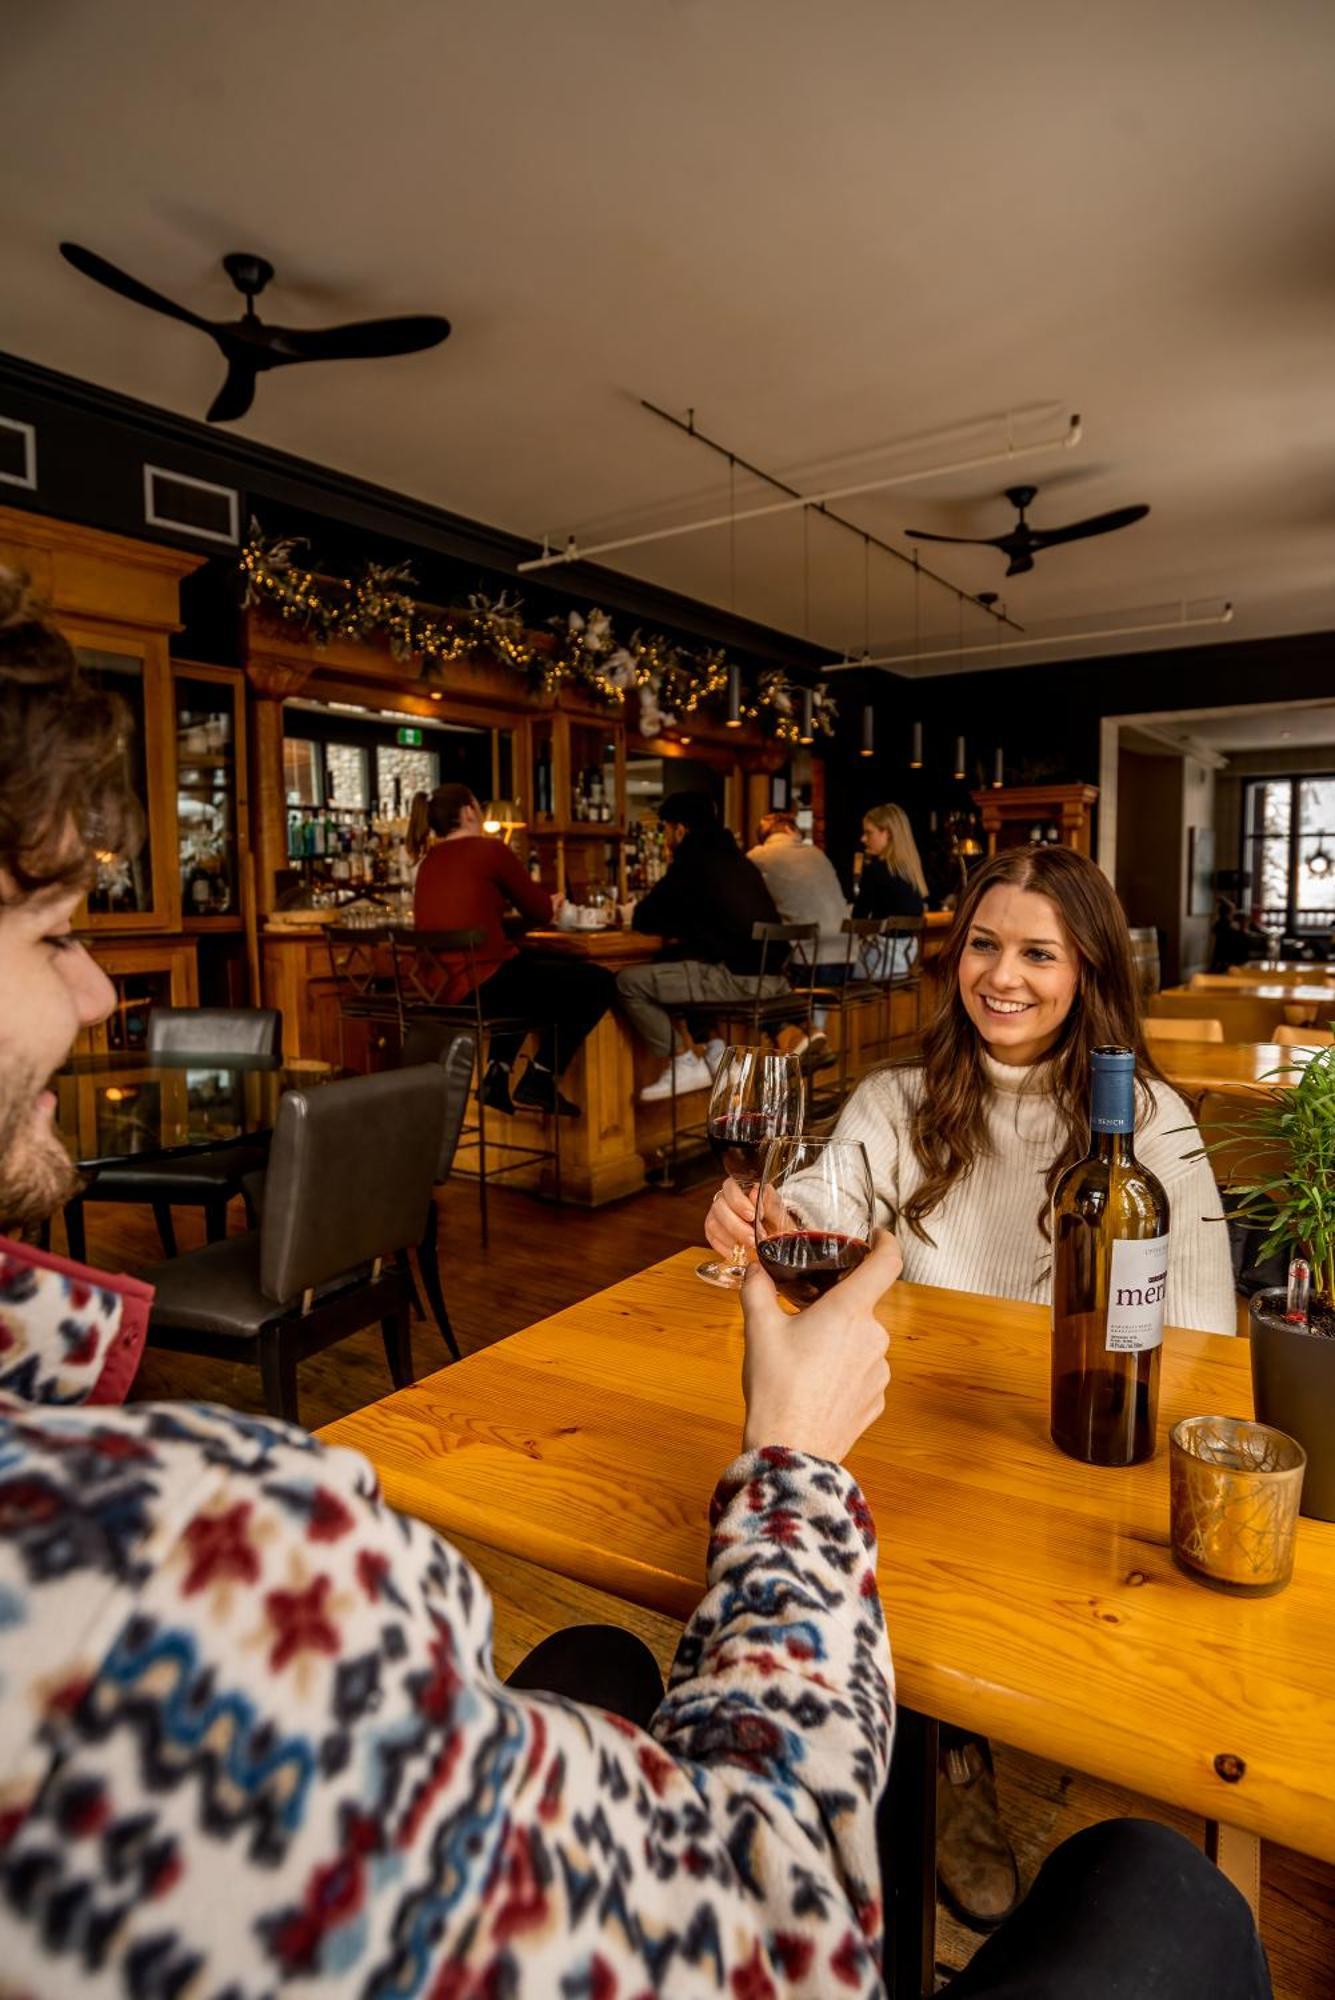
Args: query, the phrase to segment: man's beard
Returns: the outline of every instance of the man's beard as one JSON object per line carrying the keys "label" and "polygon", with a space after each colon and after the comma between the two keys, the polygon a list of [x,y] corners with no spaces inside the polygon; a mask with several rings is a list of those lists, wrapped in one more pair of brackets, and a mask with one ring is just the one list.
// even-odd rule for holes
{"label": "man's beard", "polygon": [[45,1079],[27,1073],[22,1077],[0,1075],[0,1227],[11,1229],[43,1222],[78,1190],[84,1181],[48,1121],[39,1122],[36,1106]]}

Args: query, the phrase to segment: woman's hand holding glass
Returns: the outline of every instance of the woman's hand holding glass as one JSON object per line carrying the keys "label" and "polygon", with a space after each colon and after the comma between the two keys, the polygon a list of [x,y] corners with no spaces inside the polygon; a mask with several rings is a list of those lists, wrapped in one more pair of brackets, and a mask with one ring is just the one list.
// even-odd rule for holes
{"label": "woman's hand holding glass", "polygon": [[[727,1049],[715,1075],[707,1117],[708,1138],[720,1163],[742,1202],[748,1200],[745,1190],[759,1180],[769,1142],[779,1136],[796,1136],[802,1129],[805,1093],[801,1065],[794,1056],[767,1049],[733,1046]],[[710,1246],[723,1253],[723,1261],[698,1265],[697,1274],[706,1281],[732,1288],[740,1284],[754,1239],[751,1229],[720,1242],[706,1227]]]}

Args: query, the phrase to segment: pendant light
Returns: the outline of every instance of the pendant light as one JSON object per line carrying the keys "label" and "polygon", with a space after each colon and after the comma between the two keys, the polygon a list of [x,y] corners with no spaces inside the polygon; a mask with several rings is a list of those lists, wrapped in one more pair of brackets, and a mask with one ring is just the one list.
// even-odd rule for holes
{"label": "pendant light", "polygon": [[814,692],[810,689],[805,689],[802,694],[801,721],[798,741],[801,745],[810,746],[814,739]]}
{"label": "pendant light", "polygon": [[[913,593],[914,615],[914,650],[919,651],[921,644],[921,617],[920,594],[921,580],[918,551],[915,546],[913,557],[914,576]],[[923,765],[923,724],[916,720],[912,726],[912,752],[910,760],[910,769],[919,770]]]}
{"label": "pendant light", "polygon": [[862,742],[859,755],[865,758],[872,758],[875,753],[874,726],[874,707],[868,703],[863,706],[862,723]]}
{"label": "pendant light", "polygon": [[741,727],[741,685],[740,668],[733,664],[728,666],[728,712],[725,726],[735,729]]}

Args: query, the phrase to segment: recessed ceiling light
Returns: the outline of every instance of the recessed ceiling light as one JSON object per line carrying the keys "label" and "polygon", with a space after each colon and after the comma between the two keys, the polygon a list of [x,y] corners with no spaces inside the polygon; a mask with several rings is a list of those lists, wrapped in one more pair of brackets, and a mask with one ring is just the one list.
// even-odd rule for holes
{"label": "recessed ceiling light", "polygon": [[1291,738],[1292,732],[1288,730],[1284,730],[1280,732],[1281,740],[1288,740]]}

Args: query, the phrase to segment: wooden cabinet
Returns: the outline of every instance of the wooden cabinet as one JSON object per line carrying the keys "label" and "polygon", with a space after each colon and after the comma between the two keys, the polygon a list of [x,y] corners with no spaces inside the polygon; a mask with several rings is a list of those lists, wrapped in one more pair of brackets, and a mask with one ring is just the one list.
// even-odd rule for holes
{"label": "wooden cabinet", "polygon": [[176,777],[176,834],[184,929],[191,932],[234,931],[242,929],[245,904],[248,845],[248,798],[243,674],[236,670],[176,661],[173,676],[173,713]]}
{"label": "wooden cabinet", "polygon": [[95,961],[111,981],[117,997],[112,1011],[105,1021],[81,1031],[75,1049],[80,1053],[116,1053],[145,1047],[147,1019],[154,1005],[197,1006],[199,1001],[195,942],[185,938],[120,942],[105,935],[89,935],[85,929],[84,938]]}
{"label": "wooden cabinet", "polygon": [[144,807],[145,834],[139,853],[126,859],[106,858],[75,925],[94,934],[137,934],[179,930],[181,915],[180,878],[175,826],[176,776],[168,636],[180,629],[179,590],[182,580],[201,565],[202,557],[0,507],[0,559],[27,571],[39,600],[48,605],[91,679],[122,697],[132,720],[125,751],[129,782]]}
{"label": "wooden cabinet", "polygon": [[987,840],[987,854],[1037,841],[1066,845],[1087,856],[1091,853],[1092,812],[1098,797],[1098,788],[1084,784],[987,789],[972,794]]}

